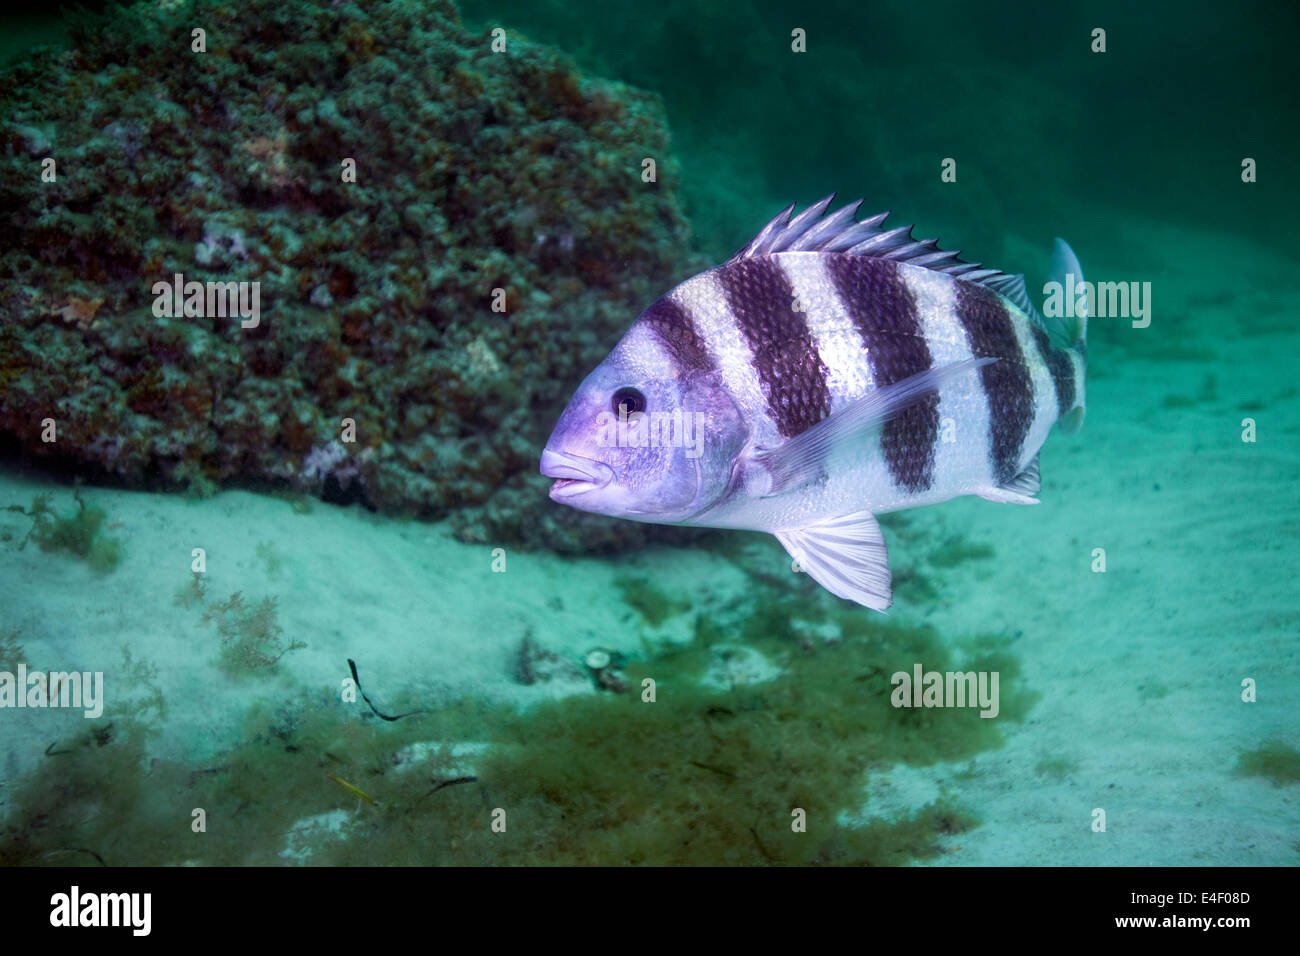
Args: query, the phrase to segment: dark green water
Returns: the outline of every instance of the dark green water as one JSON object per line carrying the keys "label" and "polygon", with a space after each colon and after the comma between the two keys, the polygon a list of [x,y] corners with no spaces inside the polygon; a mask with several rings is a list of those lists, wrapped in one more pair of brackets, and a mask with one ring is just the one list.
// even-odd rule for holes
{"label": "dark green water", "polygon": [[[1292,118],[1300,113],[1300,75],[1294,54],[1300,11],[1283,3],[1169,3],[993,4],[939,3],[797,4],[770,2],[656,4],[654,16],[631,22],[622,4],[471,0],[462,6],[467,21],[511,27],[569,52],[588,69],[662,94],[673,126],[689,213],[703,248],[716,255],[730,254],[769,210],[834,192],[919,223],[918,234],[938,235],[997,263],[1007,232],[1068,235],[1084,257],[1149,269],[1128,243],[1124,212],[1262,237],[1295,254],[1300,248],[1293,225],[1300,197],[1292,171],[1300,141]],[[1259,161],[1259,182],[1243,190],[1239,172],[1243,156]],[[958,183],[940,182],[939,165],[946,156],[958,160]],[[790,52],[794,28],[807,31],[807,54]],[[1092,53],[1092,30],[1106,29],[1106,53]]]}

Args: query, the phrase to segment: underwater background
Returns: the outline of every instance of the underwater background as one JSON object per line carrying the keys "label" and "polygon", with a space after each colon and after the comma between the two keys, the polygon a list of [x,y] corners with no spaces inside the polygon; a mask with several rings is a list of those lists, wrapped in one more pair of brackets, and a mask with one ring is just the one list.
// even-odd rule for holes
{"label": "underwater background", "polygon": [[[169,0],[58,18],[47,5],[6,15],[0,55],[0,672],[102,672],[102,712],[6,704],[0,676],[0,862],[9,865],[556,864],[1295,865],[1300,859],[1299,393],[1296,9],[1279,4],[934,4],[355,2]],[[550,501],[536,459],[565,401],[644,307],[676,283],[727,258],[782,208],[833,193],[1029,281],[1039,291],[1054,235],[1070,240],[1090,280],[1149,284],[1146,317],[1094,317],[1089,327],[1087,424],[1043,447],[1041,505],[1015,509],[971,498],[883,517],[896,588],[887,616],[831,597],[767,535],[657,527],[578,513]],[[998,672],[1000,712],[891,706],[891,674],[924,670]],[[152,286],[174,277],[261,283],[260,322],[155,314]]]}

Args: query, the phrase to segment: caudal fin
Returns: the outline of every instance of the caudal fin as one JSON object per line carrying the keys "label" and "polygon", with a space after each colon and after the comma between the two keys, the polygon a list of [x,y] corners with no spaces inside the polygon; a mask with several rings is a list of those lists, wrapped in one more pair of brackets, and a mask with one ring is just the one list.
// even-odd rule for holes
{"label": "caudal fin", "polygon": [[[1071,307],[1066,315],[1048,319],[1055,344],[1066,349],[1071,361],[1074,390],[1074,404],[1057,422],[1063,433],[1070,434],[1078,431],[1084,421],[1086,406],[1085,397],[1086,348],[1089,296],[1070,296]],[[1083,271],[1075,253],[1065,241],[1059,237],[1054,240],[1054,249],[1048,278],[1064,291],[1082,288],[1084,281]]]}
{"label": "caudal fin", "polygon": [[[1064,289],[1079,289],[1084,282],[1083,271],[1076,255],[1070,246],[1059,237],[1054,240],[1053,254],[1048,279],[1059,284]],[[1068,319],[1062,318],[1062,332],[1065,344],[1082,349],[1086,340],[1089,298],[1084,297],[1076,300],[1072,325]]]}

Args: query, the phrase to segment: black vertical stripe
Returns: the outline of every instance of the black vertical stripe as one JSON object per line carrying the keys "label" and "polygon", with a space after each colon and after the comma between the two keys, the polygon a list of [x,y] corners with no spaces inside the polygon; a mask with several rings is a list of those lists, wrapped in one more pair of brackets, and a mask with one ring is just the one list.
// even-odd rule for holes
{"label": "black vertical stripe", "polygon": [[713,370],[716,366],[716,361],[699,331],[690,310],[667,296],[663,296],[643,312],[639,320],[649,328],[664,346],[679,372]]}
{"label": "black vertical stripe", "polygon": [[717,269],[717,275],[731,312],[735,315],[739,329],[754,357],[754,365],[766,398],[768,413],[783,437],[792,438],[818,423],[829,414],[830,398],[826,383],[827,372],[807,325],[807,313],[793,311],[794,292],[782,269],[773,259],[752,258],[734,261]]}
{"label": "black vertical stripe", "polygon": [[1034,416],[1033,386],[1010,316],[999,296],[992,291],[973,283],[956,280],[956,311],[975,357],[993,357],[999,360],[980,368],[981,382],[989,404],[990,457],[995,483],[1000,486],[1010,483],[1018,473],[1020,452]]}
{"label": "black vertical stripe", "polygon": [[[827,270],[843,305],[864,342],[876,386],[883,387],[932,368],[932,355],[921,329],[916,303],[895,262],[859,256],[829,255],[825,258]],[[882,432],[882,448],[891,476],[898,487],[914,493],[930,489],[934,480],[935,455],[939,431],[939,396],[932,392],[884,424]]]}
{"label": "black vertical stripe", "polygon": [[1040,356],[1050,372],[1056,393],[1058,409],[1058,418],[1063,416],[1073,408],[1076,394],[1074,365],[1067,350],[1054,348],[1047,334],[1042,328],[1031,322],[1031,330]]}

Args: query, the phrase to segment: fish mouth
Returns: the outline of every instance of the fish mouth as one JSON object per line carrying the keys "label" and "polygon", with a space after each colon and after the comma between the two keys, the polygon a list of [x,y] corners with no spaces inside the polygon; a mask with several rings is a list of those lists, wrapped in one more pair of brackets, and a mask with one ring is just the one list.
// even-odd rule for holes
{"label": "fish mouth", "polygon": [[603,463],[547,448],[541,453],[540,470],[542,475],[556,479],[550,490],[550,496],[554,499],[569,498],[606,487],[614,478],[613,469]]}

